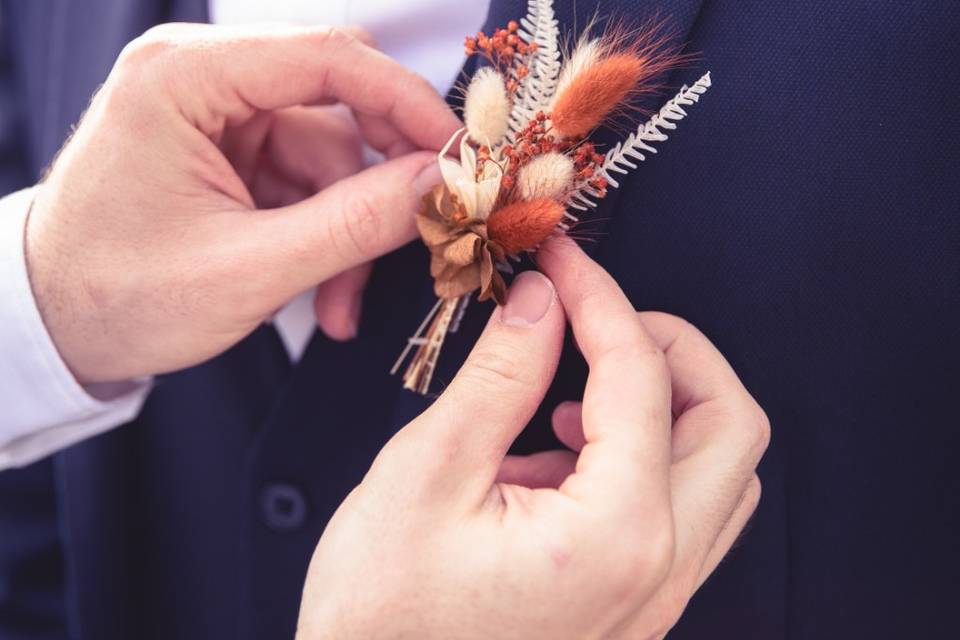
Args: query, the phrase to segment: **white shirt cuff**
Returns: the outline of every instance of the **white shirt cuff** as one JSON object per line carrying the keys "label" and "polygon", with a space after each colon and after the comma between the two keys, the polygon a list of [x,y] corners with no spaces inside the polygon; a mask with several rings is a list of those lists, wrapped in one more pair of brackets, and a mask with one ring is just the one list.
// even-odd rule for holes
{"label": "white shirt cuff", "polygon": [[27,272],[24,250],[24,234],[34,189],[27,189],[0,199],[0,469],[25,465],[85,439],[130,421],[138,414],[151,387],[151,380],[133,380],[104,393],[99,389],[96,397],[77,382],[63,361],[45,327],[33,296]]}

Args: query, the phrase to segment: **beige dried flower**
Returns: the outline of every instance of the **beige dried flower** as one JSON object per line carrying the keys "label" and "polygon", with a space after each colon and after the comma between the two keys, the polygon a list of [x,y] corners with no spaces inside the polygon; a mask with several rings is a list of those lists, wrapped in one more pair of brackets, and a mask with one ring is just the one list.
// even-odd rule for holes
{"label": "beige dried flower", "polygon": [[474,76],[467,88],[464,111],[465,121],[470,138],[479,144],[492,147],[498,144],[508,131],[511,104],[503,76],[491,68],[481,68]]}
{"label": "beige dried flower", "polygon": [[536,157],[521,168],[517,177],[516,186],[520,199],[525,200],[533,200],[539,198],[548,198],[556,200],[562,200],[572,187],[575,174],[574,161],[566,155],[556,152],[550,152]]}

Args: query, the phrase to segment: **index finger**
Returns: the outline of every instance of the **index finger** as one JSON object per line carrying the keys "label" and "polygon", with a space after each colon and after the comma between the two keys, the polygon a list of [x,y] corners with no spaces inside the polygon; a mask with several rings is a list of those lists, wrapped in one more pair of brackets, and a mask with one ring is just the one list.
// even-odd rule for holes
{"label": "index finger", "polygon": [[233,122],[247,118],[255,110],[269,111],[297,105],[340,101],[359,113],[388,120],[410,141],[424,149],[439,150],[460,124],[443,99],[425,79],[362,41],[353,31],[344,28],[270,26],[242,27],[202,25],[179,25],[151,30],[125,56],[136,59],[138,49],[147,51],[145,58],[159,57],[175,63],[157,66],[175,77],[170,79],[185,86],[181,109],[203,132],[222,126],[223,120]]}
{"label": "index finger", "polygon": [[759,486],[754,470],[769,441],[769,424],[765,414],[748,392],[730,365],[704,334],[682,319],[664,313],[641,313],[643,324],[664,348],[671,371],[675,420],[672,439],[671,495],[677,534],[675,542],[675,569],[691,579],[703,574],[705,563],[708,571],[718,544],[724,552],[732,541],[720,540],[727,526],[733,527],[733,534],[737,533],[753,510]]}
{"label": "index finger", "polygon": [[611,276],[584,254],[576,244],[564,237],[550,240],[538,253],[538,262],[553,282],[571,323],[576,338],[590,369],[583,402],[583,427],[586,444],[581,452],[576,471],[560,489],[626,515],[649,512],[648,508],[669,507],[669,485],[671,406],[670,375],[662,351],[637,319],[634,308]]}

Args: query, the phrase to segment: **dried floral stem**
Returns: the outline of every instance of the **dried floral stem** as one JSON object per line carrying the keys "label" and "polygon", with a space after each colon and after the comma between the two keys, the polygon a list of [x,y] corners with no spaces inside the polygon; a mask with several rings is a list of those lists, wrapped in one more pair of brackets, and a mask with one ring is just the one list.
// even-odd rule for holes
{"label": "dried floral stem", "polygon": [[466,304],[462,298],[439,299],[418,329],[415,335],[408,340],[408,344],[391,370],[391,374],[395,374],[413,347],[418,347],[403,376],[404,388],[425,395],[428,391],[444,341],[458,312]]}
{"label": "dried floral stem", "polygon": [[419,345],[422,339],[421,336],[427,326],[434,317],[443,303],[443,299],[438,299],[435,304],[417,329],[414,335],[408,339],[407,344],[390,371],[390,375],[395,375],[413,347]]}

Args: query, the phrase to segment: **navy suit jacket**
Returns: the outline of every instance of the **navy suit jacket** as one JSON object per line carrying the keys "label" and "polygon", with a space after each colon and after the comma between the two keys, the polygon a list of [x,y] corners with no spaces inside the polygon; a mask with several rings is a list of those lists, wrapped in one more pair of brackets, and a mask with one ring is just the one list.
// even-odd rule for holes
{"label": "navy suit jacket", "polygon": [[[720,347],[772,419],[774,440],[759,470],[765,495],[745,538],[695,598],[671,637],[782,639],[944,637],[955,635],[954,604],[960,557],[957,390],[960,352],[960,4],[918,0],[602,0],[598,12],[641,19],[660,9],[704,63],[675,73],[668,82],[676,87],[710,68],[716,84],[666,144],[604,202],[594,256],[617,278],[638,308],[664,310],[690,319]],[[23,470],[0,473],[0,635],[1,639],[291,638],[308,558],[328,518],[388,436],[427,405],[386,374],[393,358],[432,301],[424,248],[413,245],[380,261],[369,287],[359,339],[342,345],[315,335],[299,365],[291,367],[274,330],[263,327],[220,358],[160,380],[137,421]],[[9,0],[2,2],[3,49],[0,60],[0,178],[4,192],[35,180],[57,150],[124,43],[158,21],[205,19],[205,0]],[[569,344],[543,409],[514,446],[519,453],[558,447],[547,418],[555,402],[580,395],[586,367]],[[487,309],[474,305],[460,334],[449,341],[435,385],[450,379],[485,319]],[[559,18],[569,28],[593,15],[594,3],[556,0]],[[524,14],[520,0],[493,0],[488,28]]]}

